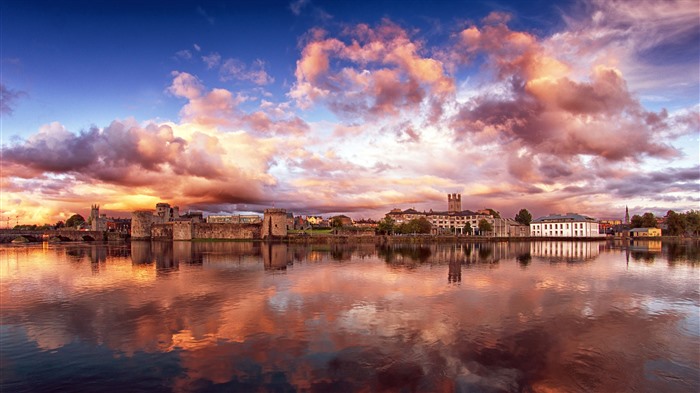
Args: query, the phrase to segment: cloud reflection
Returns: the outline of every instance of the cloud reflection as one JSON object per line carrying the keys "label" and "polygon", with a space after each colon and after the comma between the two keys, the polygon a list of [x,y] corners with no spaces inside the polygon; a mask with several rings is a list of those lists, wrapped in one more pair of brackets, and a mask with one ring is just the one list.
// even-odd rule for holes
{"label": "cloud reflection", "polygon": [[[508,391],[527,389],[534,391],[620,391],[632,387],[665,389],[685,386],[649,375],[662,375],[673,362],[691,367],[698,354],[698,336],[677,328],[686,316],[673,302],[697,290],[693,274],[671,276],[656,274],[670,268],[665,264],[626,267],[624,252],[598,242],[572,246],[571,250],[598,250],[593,258],[584,255],[585,264],[550,264],[548,258],[539,256],[537,246],[557,250],[567,249],[562,243],[535,246],[529,243],[442,244],[373,246],[301,245],[250,243],[183,243],[133,242],[128,246],[55,246],[48,249],[6,249],[1,263],[3,323],[24,327],[30,340],[40,349],[67,354],[72,342],[109,348],[113,353],[132,357],[139,353],[177,353],[182,369],[171,385],[176,391],[197,391],[215,387],[244,390],[273,389],[364,391],[453,391],[457,390]],[[674,266],[691,274],[694,265]],[[659,363],[649,364],[646,359],[659,359]],[[626,370],[609,378],[613,370]],[[681,382],[698,385],[692,378]]]}

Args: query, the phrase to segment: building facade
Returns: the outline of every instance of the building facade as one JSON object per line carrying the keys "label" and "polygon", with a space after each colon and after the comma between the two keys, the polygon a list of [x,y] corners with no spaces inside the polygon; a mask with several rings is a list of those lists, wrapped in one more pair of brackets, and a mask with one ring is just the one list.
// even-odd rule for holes
{"label": "building facade", "polygon": [[645,237],[662,237],[662,230],[659,228],[634,228],[629,231],[629,235],[634,238]]}
{"label": "building facade", "polygon": [[211,215],[206,218],[206,223],[225,223],[248,224],[254,224],[262,222],[262,218],[258,215],[253,214],[251,215]]}
{"label": "building facade", "polygon": [[530,225],[530,234],[533,237],[562,238],[589,238],[604,237],[605,235],[600,233],[599,223],[593,218],[574,213],[567,213],[562,215],[554,214],[533,220]]}
{"label": "building facade", "polygon": [[[500,237],[528,237],[530,231],[528,226],[520,224],[514,220],[494,217],[489,210],[482,210],[478,212],[467,210],[461,210],[461,194],[448,194],[448,210],[440,212],[431,211],[421,212],[411,208],[406,210],[394,209],[387,213],[386,217],[391,219],[398,225],[415,219],[426,218],[431,225],[431,234],[438,235],[442,234],[473,235]],[[491,225],[492,230],[486,233],[480,233],[479,223],[483,219]]]}

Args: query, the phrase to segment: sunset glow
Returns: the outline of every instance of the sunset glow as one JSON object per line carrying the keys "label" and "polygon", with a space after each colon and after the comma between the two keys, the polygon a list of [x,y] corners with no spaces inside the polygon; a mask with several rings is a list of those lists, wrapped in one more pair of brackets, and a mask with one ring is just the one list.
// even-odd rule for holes
{"label": "sunset glow", "polygon": [[583,0],[553,6],[548,2],[416,2],[381,1],[363,4],[309,0],[232,3],[184,2],[28,2],[11,0],[2,4],[2,106],[0,223],[51,224],[77,213],[86,216],[95,202],[110,216],[126,217],[135,209],[151,209],[160,201],[208,214],[261,211],[273,205],[300,215],[342,213],[355,218],[380,218],[392,208],[445,209],[445,193],[461,193],[464,209],[494,208],[509,218],[525,207],[535,215],[574,211],[600,218],[622,218],[626,204],[632,213],[697,210],[700,205],[700,68],[700,8],[696,0],[654,1]]}

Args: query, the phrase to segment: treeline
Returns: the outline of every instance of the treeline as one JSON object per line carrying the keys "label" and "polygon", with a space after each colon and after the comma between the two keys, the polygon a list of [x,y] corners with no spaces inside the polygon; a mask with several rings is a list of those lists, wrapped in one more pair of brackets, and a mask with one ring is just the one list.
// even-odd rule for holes
{"label": "treeline", "polygon": [[389,217],[385,217],[384,219],[380,220],[377,226],[377,232],[381,234],[429,234],[431,229],[431,224],[427,219],[422,217],[417,219],[413,219],[407,222],[399,224],[396,224],[395,220]]}
{"label": "treeline", "polygon": [[39,225],[35,224],[29,225],[16,225],[12,228],[15,230],[25,230],[36,231],[51,230],[65,228],[74,228],[86,222],[82,215],[78,214],[74,214],[65,222],[59,221],[54,224],[47,224]]}
{"label": "treeline", "polygon": [[[680,236],[687,235],[696,236],[700,235],[700,211],[693,210],[683,213],[677,213],[673,210],[669,210],[664,217],[661,218],[665,225],[663,235],[674,236]],[[659,220],[652,212],[647,212],[642,215],[635,215],[630,219],[630,228],[659,228]]]}

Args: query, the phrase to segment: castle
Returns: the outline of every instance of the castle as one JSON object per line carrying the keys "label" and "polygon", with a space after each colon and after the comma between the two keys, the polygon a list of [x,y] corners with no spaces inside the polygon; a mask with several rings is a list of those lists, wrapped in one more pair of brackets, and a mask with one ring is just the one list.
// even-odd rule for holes
{"label": "castle", "polygon": [[151,210],[141,210],[132,212],[131,231],[131,240],[185,240],[208,239],[273,239],[287,236],[287,213],[285,209],[265,209],[262,222],[254,223],[226,222],[204,222],[202,212],[193,212],[180,216],[178,206],[172,207],[166,203],[157,203],[155,213]]}

